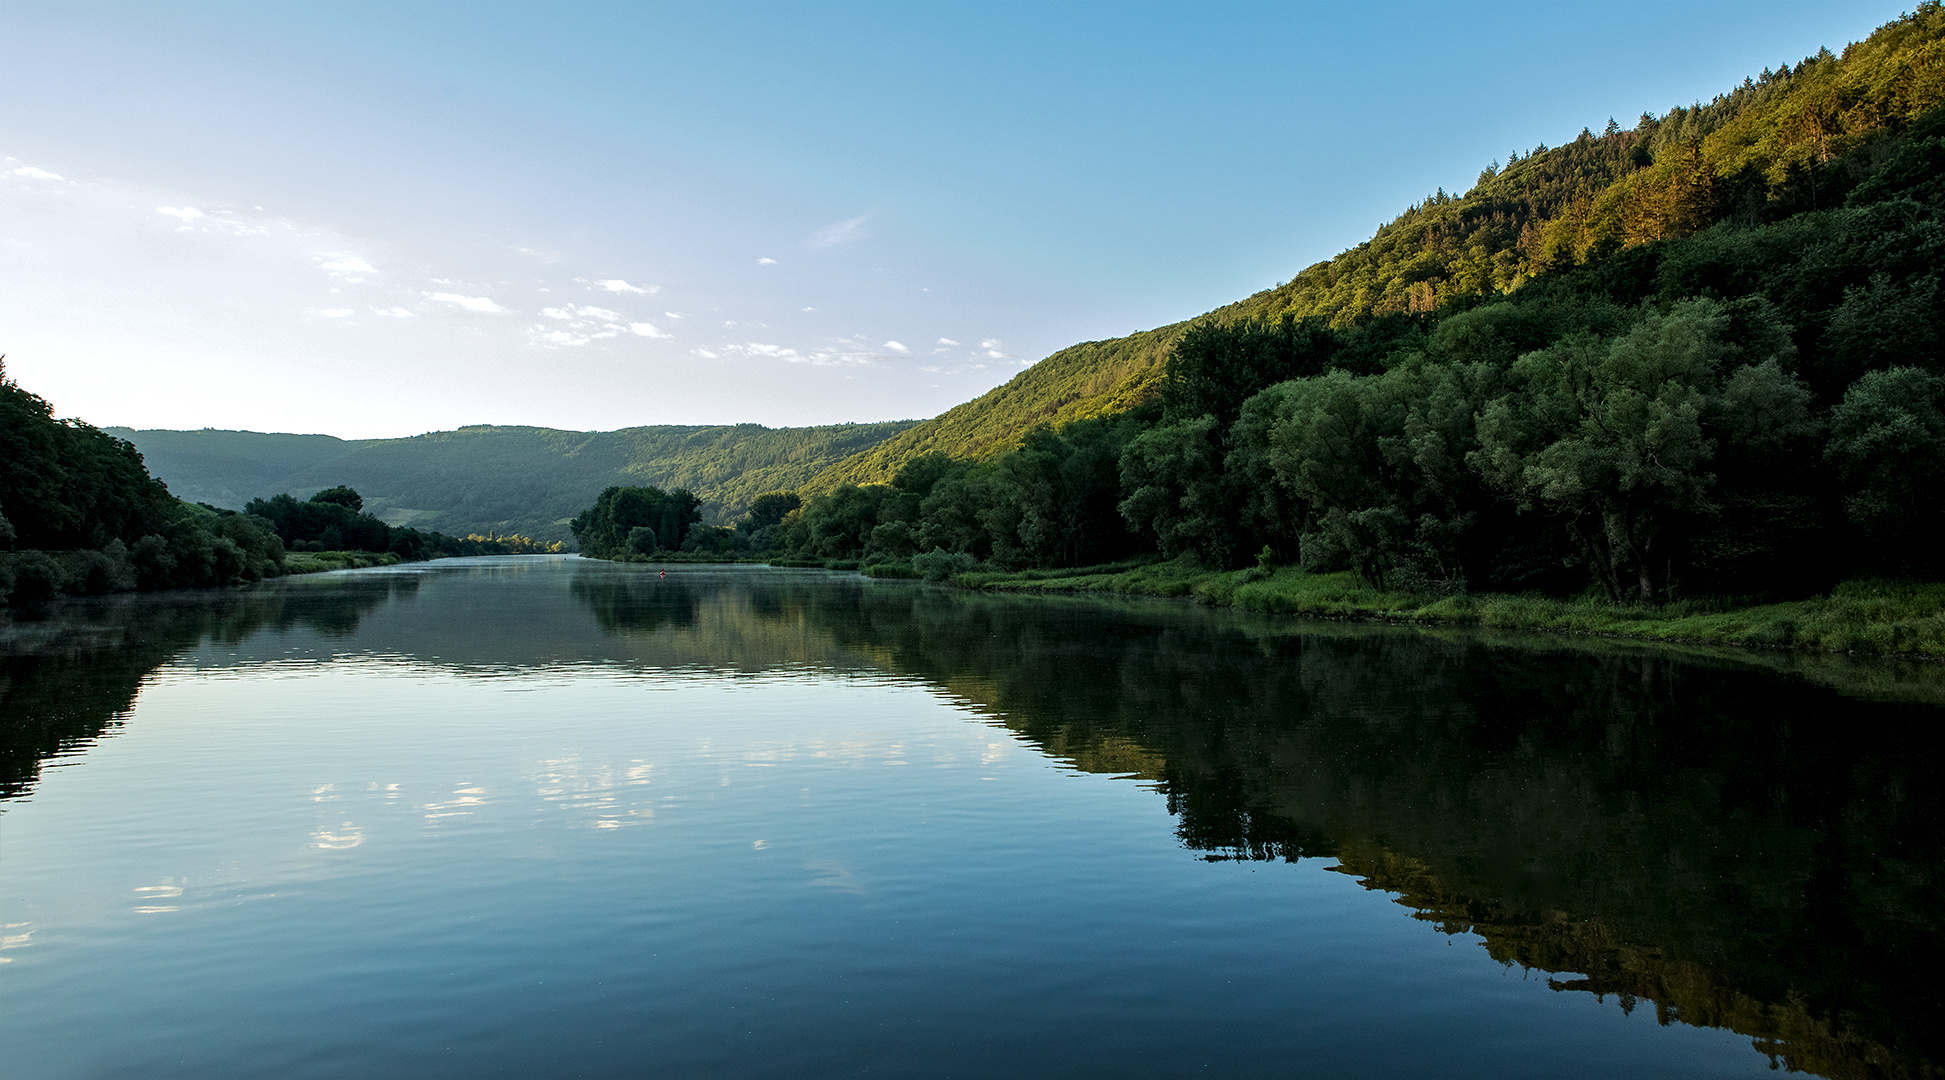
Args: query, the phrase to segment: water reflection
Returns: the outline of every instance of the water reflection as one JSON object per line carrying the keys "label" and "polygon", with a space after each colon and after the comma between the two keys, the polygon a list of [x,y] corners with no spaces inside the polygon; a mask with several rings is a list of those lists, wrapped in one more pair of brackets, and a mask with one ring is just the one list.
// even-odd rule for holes
{"label": "water reflection", "polygon": [[[9,624],[0,635],[0,797],[29,792],[43,760],[77,752],[120,722],[148,674],[170,661],[220,667],[353,652],[477,675],[594,664],[622,672],[704,667],[741,676],[802,670],[897,677],[938,687],[1077,770],[1138,778],[1165,796],[1183,844],[1210,860],[1324,858],[1448,931],[1477,933],[1496,959],[1556,975],[1555,988],[1654,1009],[1663,1020],[1742,1031],[1781,1066],[1833,1077],[1932,1076],[1944,1059],[1930,974],[1945,952],[1936,898],[1942,864],[1939,707],[1918,700],[1945,685],[1935,669],[1676,651],[1613,644],[1284,622],[1177,605],[996,598],[816,573],[681,571],[664,580],[638,568],[527,559],[282,583],[248,592],[147,598],[58,607],[42,622]],[[544,797],[611,829],[648,818],[649,765],[600,766],[549,758],[531,779]],[[333,819],[312,840],[330,851],[362,844],[363,832]],[[426,812],[464,816],[491,796],[463,786]]]}
{"label": "water reflection", "polygon": [[1555,986],[1614,996],[1623,1009],[1651,1000],[1663,1019],[1740,1030],[1787,1067],[1833,1076],[1933,1075],[1941,1056],[1931,973],[1942,954],[1936,889],[1941,864],[1938,712],[1933,706],[1867,703],[1747,665],[1675,661],[1650,650],[1531,644],[1517,648],[1376,628],[1279,628],[1195,612],[1023,604],[934,594],[861,602],[849,627],[908,670],[949,685],[1002,723],[1083,769],[1150,776],[1167,797],[1184,843],[1215,858],[1261,859],[1329,855],[1372,888],[1392,891],[1421,918],[1482,936],[1496,959],[1574,976]]}
{"label": "water reflection", "polygon": [[412,595],[419,581],[414,577],[375,578],[346,575],[323,588],[179,593],[68,602],[30,616],[0,617],[0,798],[14,798],[29,793],[45,760],[75,754],[122,723],[146,677],[163,665],[200,643],[237,645],[263,630],[302,627],[328,640],[354,634],[362,616],[389,600]]}

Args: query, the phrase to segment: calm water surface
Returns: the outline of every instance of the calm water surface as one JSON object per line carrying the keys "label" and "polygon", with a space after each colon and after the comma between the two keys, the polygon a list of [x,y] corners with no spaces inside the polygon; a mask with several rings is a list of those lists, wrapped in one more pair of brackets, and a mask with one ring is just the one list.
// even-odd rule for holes
{"label": "calm water surface", "polygon": [[1835,1077],[1935,1076],[1940,1066],[1941,865],[1937,672],[1266,619],[1177,605],[995,598],[824,572],[622,566],[516,557],[318,576],[246,590],[70,605],[0,628],[0,1072],[7,1078],[1075,1076],[1759,1076],[1779,1067]]}

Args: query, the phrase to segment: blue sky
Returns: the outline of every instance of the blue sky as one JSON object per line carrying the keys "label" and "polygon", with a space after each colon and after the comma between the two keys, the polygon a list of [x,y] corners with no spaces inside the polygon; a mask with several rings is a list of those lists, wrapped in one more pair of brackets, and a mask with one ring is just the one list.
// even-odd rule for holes
{"label": "blue sky", "polygon": [[1491,160],[1722,92],[1748,74],[1862,37],[1903,10],[1894,3],[1351,3],[1347,4],[6,4],[0,14],[10,60],[0,137],[0,343],[10,374],[69,414],[100,424],[400,435],[479,422],[598,429],[649,423],[819,423],[929,416],[986,391],[1061,346],[1173,322],[1271,285],[1351,245],[1433,189],[1464,190]]}

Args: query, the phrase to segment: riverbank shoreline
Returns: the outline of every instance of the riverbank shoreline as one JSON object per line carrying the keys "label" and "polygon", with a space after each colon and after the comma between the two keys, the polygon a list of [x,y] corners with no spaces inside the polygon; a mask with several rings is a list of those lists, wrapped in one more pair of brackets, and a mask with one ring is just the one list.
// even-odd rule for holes
{"label": "riverbank shoreline", "polygon": [[1945,584],[1858,580],[1840,584],[1826,597],[1754,604],[1726,598],[1681,600],[1656,608],[1624,607],[1586,599],[1564,600],[1533,595],[1469,594],[1435,597],[1370,588],[1350,573],[1313,574],[1293,567],[1212,572],[1180,561],[1060,570],[1032,570],[1009,573],[974,571],[953,575],[947,583],[959,588],[996,593],[1053,593],[1179,598],[1213,606],[1317,618],[1423,625],[1467,626],[1686,644],[1735,646],[1935,661],[1945,660]]}
{"label": "riverbank shoreline", "polygon": [[403,561],[399,555],[391,552],[334,551],[304,552],[294,551],[286,554],[283,566],[284,576],[300,575],[348,569],[360,569],[398,565]]}

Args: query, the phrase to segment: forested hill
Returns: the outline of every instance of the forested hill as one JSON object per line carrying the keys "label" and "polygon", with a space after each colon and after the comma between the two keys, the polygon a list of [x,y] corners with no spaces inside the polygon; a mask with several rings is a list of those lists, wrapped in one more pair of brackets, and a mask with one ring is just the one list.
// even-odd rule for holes
{"label": "forested hill", "polygon": [[1026,431],[1039,424],[1062,425],[1073,421],[1125,412],[1148,398],[1169,351],[1187,322],[1106,341],[1082,343],[1057,352],[986,394],[914,426],[872,448],[839,461],[806,484],[805,493],[822,493],[843,484],[887,483],[905,462],[922,454],[937,452],[957,458],[985,458],[1012,448]]}
{"label": "forested hill", "polygon": [[[1194,319],[1108,341],[1086,343],[1060,351],[993,391],[838,464],[812,481],[809,491],[889,480],[903,462],[926,451],[983,459],[1012,448],[1032,426],[1124,411],[1153,394],[1167,351],[1190,325],[1288,317],[1321,319],[1334,328],[1373,327],[1386,342],[1429,327],[1436,316],[1583,266],[1627,266],[1626,253],[1722,227],[1746,229],[1840,206],[1904,148],[1902,137],[1919,117],[1945,103],[1945,13],[1932,1],[1834,56],[1827,49],[1796,64],[1763,71],[1712,100],[1641,117],[1629,128],[1609,120],[1600,134],[1586,128],[1573,141],[1486,166],[1472,190],[1457,196],[1441,190],[1379,229],[1371,240],[1296,274],[1292,280]],[[1821,335],[1830,310],[1797,322],[1798,337]]]}
{"label": "forested hill", "polygon": [[875,446],[911,427],[911,421],[777,429],[754,425],[638,427],[609,432],[581,432],[521,426],[473,426],[401,439],[342,440],[327,436],[212,430],[190,431],[108,429],[137,447],[152,472],[182,499],[235,508],[255,497],[287,492],[299,495],[345,483],[363,494],[366,508],[390,523],[462,536],[475,532],[519,533],[544,540],[567,539],[567,523],[610,484],[690,488],[704,500],[705,519],[733,520],[762,492],[796,488],[835,461]]}

